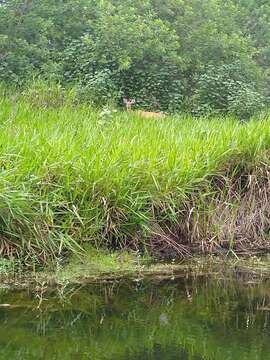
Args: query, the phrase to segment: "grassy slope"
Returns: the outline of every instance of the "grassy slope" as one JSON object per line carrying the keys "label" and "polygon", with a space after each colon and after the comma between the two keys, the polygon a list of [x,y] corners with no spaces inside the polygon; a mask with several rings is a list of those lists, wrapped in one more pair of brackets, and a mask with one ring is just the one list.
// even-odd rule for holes
{"label": "grassy slope", "polygon": [[24,103],[15,104],[3,98],[0,102],[0,164],[1,168],[0,181],[0,229],[2,240],[2,252],[8,255],[16,253],[28,255],[31,260],[35,257],[42,259],[63,254],[65,250],[81,251],[81,246],[85,241],[97,245],[126,245],[134,236],[133,245],[144,244],[152,223],[177,223],[179,219],[179,211],[191,196],[200,194],[196,190],[211,191],[209,177],[228,175],[228,165],[236,174],[243,166],[247,169],[254,169],[261,163],[268,165],[267,153],[270,148],[270,120],[258,122],[253,120],[244,125],[232,119],[195,120],[191,118],[167,118],[160,120],[143,119],[124,113],[114,113],[111,118],[100,117],[98,113],[85,108],[38,109]]}

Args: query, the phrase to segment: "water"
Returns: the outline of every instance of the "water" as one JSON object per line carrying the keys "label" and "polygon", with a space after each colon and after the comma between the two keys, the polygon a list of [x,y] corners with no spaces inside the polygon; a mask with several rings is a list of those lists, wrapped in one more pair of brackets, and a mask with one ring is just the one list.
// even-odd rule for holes
{"label": "water", "polygon": [[0,359],[64,359],[159,360],[200,360],[204,359],[223,360],[270,360],[270,283],[252,284],[239,280],[212,280],[207,277],[187,280],[139,282],[125,281],[112,283],[62,288],[51,290],[42,287],[34,291],[26,290],[20,291],[0,290]]}

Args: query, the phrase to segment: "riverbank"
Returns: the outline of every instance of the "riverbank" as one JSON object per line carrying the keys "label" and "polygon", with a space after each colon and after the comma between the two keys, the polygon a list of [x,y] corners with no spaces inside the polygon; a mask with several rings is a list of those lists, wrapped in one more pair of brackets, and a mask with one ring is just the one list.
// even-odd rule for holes
{"label": "riverbank", "polygon": [[25,100],[12,101],[2,97],[0,120],[0,162],[1,166],[0,183],[1,206],[0,213],[1,253],[4,258],[18,258],[25,267],[32,267],[41,264],[61,263],[73,256],[82,257],[88,247],[113,250],[127,249],[157,259],[186,259],[201,254],[224,254],[231,253],[236,256],[268,253],[270,247],[269,234],[270,222],[269,181],[270,119],[261,120],[253,119],[246,123],[230,118],[195,119],[188,116],[169,116],[159,121],[121,112],[100,112],[87,107],[74,107],[48,108],[36,107]]}
{"label": "riverbank", "polygon": [[241,285],[260,284],[270,279],[270,256],[259,257],[255,256],[236,258],[232,256],[219,257],[210,255],[193,257],[188,260],[174,261],[168,262],[154,261],[150,258],[140,257],[136,254],[125,251],[110,253],[103,250],[96,250],[92,249],[80,258],[71,258],[69,262],[55,267],[43,267],[43,269],[25,269],[24,265],[15,261],[2,259],[0,263],[0,289],[31,289],[37,293],[43,293],[55,289],[62,289],[79,286],[84,286],[89,284],[116,283],[123,281],[129,281],[137,283],[143,283],[149,281],[152,283],[159,283],[165,281],[172,281],[177,280],[207,278],[218,281],[232,282],[237,281]]}

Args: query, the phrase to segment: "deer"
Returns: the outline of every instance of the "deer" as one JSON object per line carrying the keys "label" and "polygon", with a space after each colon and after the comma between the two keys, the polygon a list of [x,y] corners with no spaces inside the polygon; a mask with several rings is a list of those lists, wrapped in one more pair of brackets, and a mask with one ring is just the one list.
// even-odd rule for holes
{"label": "deer", "polygon": [[[160,118],[165,117],[163,116],[165,115],[160,112],[151,112],[139,110],[137,110],[136,113],[141,116],[145,118]],[[126,106],[126,110],[129,112],[132,111],[132,104],[133,106],[136,102],[136,100],[134,99],[130,99],[126,97],[124,97],[123,100],[124,105]]]}

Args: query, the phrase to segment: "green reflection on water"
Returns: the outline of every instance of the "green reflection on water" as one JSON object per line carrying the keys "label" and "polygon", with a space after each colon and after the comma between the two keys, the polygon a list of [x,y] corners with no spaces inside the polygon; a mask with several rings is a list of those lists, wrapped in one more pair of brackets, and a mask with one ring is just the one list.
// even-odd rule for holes
{"label": "green reflection on water", "polygon": [[67,288],[43,293],[41,303],[40,294],[27,291],[0,290],[0,303],[12,305],[0,307],[0,359],[127,359],[132,360],[160,359],[197,360],[204,359],[227,360],[261,360],[270,359],[270,291],[269,284],[246,285],[238,281],[221,281],[202,278],[194,280],[177,279],[177,281],[144,283],[126,282],[92,285],[79,288]]}

